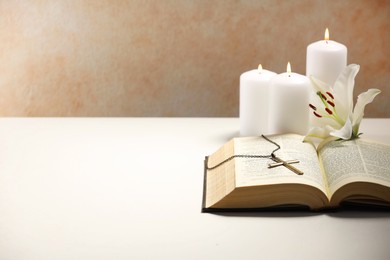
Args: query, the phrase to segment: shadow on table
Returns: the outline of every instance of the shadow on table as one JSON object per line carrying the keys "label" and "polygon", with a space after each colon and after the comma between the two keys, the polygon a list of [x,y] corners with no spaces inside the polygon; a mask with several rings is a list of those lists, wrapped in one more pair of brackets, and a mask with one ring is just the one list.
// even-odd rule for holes
{"label": "shadow on table", "polygon": [[355,219],[364,218],[390,218],[390,208],[368,207],[362,207],[348,206],[343,208],[335,209],[329,209],[322,211],[311,211],[306,208],[282,209],[250,209],[245,211],[227,210],[220,212],[204,212],[207,214],[211,214],[226,217],[270,217],[285,218],[306,217],[310,217],[322,215],[326,215],[333,218],[351,218]]}

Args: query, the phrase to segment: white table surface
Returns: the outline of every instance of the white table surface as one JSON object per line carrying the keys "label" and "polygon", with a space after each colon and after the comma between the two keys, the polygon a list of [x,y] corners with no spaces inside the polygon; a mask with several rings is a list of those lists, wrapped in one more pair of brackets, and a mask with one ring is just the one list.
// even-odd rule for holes
{"label": "white table surface", "polygon": [[[301,259],[390,259],[390,214],[385,212],[347,211],[326,213],[284,212],[222,215],[201,213],[204,156],[213,152],[231,137],[238,136],[238,118],[114,118],[1,118],[0,123],[0,260],[69,259]],[[390,119],[364,119],[361,129],[365,137],[390,144]]]}

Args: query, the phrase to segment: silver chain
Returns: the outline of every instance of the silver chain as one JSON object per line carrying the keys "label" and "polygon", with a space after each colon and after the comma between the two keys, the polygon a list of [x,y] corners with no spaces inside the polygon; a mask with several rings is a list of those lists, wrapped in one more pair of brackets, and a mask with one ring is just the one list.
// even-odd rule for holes
{"label": "silver chain", "polygon": [[215,169],[229,161],[235,158],[267,158],[269,159],[276,156],[273,154],[280,149],[280,145],[275,142],[271,140],[267,137],[263,135],[260,136],[264,138],[264,139],[278,147],[275,149],[274,149],[270,155],[233,155],[226,159],[214,166],[209,167],[207,162],[206,168],[207,170],[211,170]]}

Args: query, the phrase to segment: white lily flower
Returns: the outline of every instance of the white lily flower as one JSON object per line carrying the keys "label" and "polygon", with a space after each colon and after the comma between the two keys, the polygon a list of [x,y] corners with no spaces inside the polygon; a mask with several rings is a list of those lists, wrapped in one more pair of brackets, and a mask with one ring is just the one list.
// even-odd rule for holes
{"label": "white lily flower", "polygon": [[333,88],[327,84],[319,80],[312,76],[310,78],[312,85],[316,91],[317,97],[313,104],[309,105],[312,110],[315,117],[312,121],[314,125],[309,131],[305,138],[306,141],[310,141],[312,138],[327,139],[342,139],[347,140],[356,138],[360,135],[359,131],[359,127],[364,114],[364,109],[367,104],[371,103],[374,99],[381,91],[377,89],[371,89],[359,95],[354,109],[353,104],[353,100],[354,80],[359,70],[360,66],[355,64],[351,64],[346,67],[339,76],[336,81]]}

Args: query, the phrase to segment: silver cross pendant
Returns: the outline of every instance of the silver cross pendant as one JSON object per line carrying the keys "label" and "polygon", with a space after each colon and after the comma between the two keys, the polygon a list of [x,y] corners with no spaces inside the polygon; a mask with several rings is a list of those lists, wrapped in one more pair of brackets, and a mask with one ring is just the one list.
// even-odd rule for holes
{"label": "silver cross pendant", "polygon": [[297,160],[289,160],[285,161],[273,155],[272,155],[271,159],[276,162],[274,163],[270,163],[268,166],[268,168],[272,168],[280,166],[283,166],[287,168],[295,173],[299,175],[303,175],[304,173],[298,169],[291,165],[291,164],[295,163],[299,163],[299,161]]}

